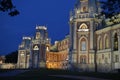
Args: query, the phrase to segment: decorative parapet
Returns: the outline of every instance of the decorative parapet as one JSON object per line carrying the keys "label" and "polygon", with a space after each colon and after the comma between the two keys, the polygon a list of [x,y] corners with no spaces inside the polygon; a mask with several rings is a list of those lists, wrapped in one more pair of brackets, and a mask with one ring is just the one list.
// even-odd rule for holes
{"label": "decorative parapet", "polygon": [[25,40],[31,40],[31,37],[23,37],[23,40],[27,39]]}
{"label": "decorative parapet", "polygon": [[36,26],[36,29],[41,29],[46,30],[48,29],[44,26]]}

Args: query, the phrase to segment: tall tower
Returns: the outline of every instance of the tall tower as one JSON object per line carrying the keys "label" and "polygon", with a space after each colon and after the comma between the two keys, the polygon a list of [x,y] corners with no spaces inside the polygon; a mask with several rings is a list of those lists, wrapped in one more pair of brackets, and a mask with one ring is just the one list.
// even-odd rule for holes
{"label": "tall tower", "polygon": [[47,30],[48,29],[44,26],[36,26],[36,30],[35,37],[36,38],[32,39],[31,50],[31,56],[30,60],[31,58],[30,62],[31,60],[30,67],[35,68],[45,67],[45,63],[46,59],[45,61],[46,57],[46,42],[48,38],[47,33],[48,35]]}
{"label": "tall tower", "polygon": [[95,39],[94,31],[97,26],[96,23],[95,19],[95,15],[98,14],[97,6],[98,7],[96,4],[98,2],[95,0],[77,0],[77,2],[75,6],[74,12],[71,12],[70,15],[70,40],[71,44],[70,51],[70,59],[71,67],[73,68],[77,68],[81,70],[81,69],[84,70],[88,69],[90,70],[94,70],[94,62],[95,46],[95,42],[94,37]]}
{"label": "tall tower", "polygon": [[22,42],[19,46],[18,51],[18,60],[17,64],[18,68],[29,68],[29,64],[30,54],[30,49],[31,37],[23,37],[23,41]]}
{"label": "tall tower", "polygon": [[35,38],[41,40],[46,40],[48,36],[47,35],[47,28],[44,26],[37,26],[36,29],[36,33]]}

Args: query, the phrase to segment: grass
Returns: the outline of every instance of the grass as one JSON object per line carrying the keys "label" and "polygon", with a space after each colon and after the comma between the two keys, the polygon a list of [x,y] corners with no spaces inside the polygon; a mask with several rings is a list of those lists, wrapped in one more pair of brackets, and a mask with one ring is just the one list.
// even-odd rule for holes
{"label": "grass", "polygon": [[0,69],[0,73],[4,73],[7,72],[15,70],[13,69]]}
{"label": "grass", "polygon": [[12,77],[4,78],[6,77],[0,78],[0,80],[72,80],[74,79],[70,79],[60,78],[47,76],[50,75],[69,75],[82,76],[93,77],[100,78],[109,79],[116,80],[120,80],[120,74],[118,73],[102,73],[88,72],[79,72],[75,71],[61,70],[57,70],[43,69],[33,69],[31,70],[26,72],[15,76],[13,77]]}

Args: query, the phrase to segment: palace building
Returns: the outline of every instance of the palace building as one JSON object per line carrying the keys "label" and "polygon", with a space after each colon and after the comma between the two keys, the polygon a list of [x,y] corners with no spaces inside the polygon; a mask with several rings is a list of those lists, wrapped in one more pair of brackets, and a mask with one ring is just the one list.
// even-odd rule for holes
{"label": "palace building", "polygon": [[0,56],[0,64],[6,63],[5,62],[5,56]]}
{"label": "palace building", "polygon": [[18,55],[18,64],[17,62],[18,68],[36,68],[45,67],[46,57],[45,52],[46,54],[46,44],[49,44],[50,43],[50,39],[48,39],[48,37],[47,28],[44,26],[36,26],[36,33],[34,37],[23,37],[23,41],[22,42],[19,46]]}
{"label": "palace building", "polygon": [[78,0],[77,5],[76,3],[74,11],[70,12],[70,22],[69,20],[70,28],[70,46],[69,59],[71,66],[72,69],[76,69],[86,71],[96,71],[94,70],[103,71],[112,71],[116,69],[120,69],[120,14],[115,16],[118,18],[116,19],[115,20],[113,15],[114,22],[111,22],[110,19],[106,19],[105,16],[99,16],[100,12],[100,6],[97,1],[98,0]]}
{"label": "palace building", "polygon": [[51,41],[48,37],[47,28],[44,26],[37,26],[36,29],[36,33],[34,37],[23,37],[23,41],[22,42],[19,46],[18,53],[18,62],[17,64],[18,68],[38,68],[43,67],[55,69],[68,69],[66,68],[73,69],[83,71],[97,71],[108,72],[120,69],[120,14],[113,16],[111,22],[111,19],[106,19],[104,15],[100,15],[101,10],[99,2],[96,0],[77,0],[77,3],[75,4],[75,8],[74,10],[70,12],[70,18],[69,22],[70,26],[69,36],[65,37],[65,39],[58,41],[52,46],[51,45]]}
{"label": "palace building", "polygon": [[39,68],[43,67],[41,68],[57,69],[67,69],[68,67],[68,61],[69,45],[69,38],[67,35],[66,38],[61,41],[56,41],[54,45],[52,47],[51,44],[51,40],[49,39],[48,38],[47,28],[43,26],[37,26],[36,28],[36,32],[35,37],[23,37],[23,41],[22,42],[19,46],[18,53],[18,60],[17,67],[20,68]]}

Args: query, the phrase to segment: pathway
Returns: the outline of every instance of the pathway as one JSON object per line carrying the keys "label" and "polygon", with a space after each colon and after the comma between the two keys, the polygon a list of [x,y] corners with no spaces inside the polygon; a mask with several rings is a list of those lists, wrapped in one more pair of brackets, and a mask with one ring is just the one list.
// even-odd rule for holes
{"label": "pathway", "polygon": [[91,77],[82,76],[78,76],[66,75],[48,75],[51,76],[56,77],[69,78],[74,79],[87,80],[111,80],[109,79],[103,79]]}

